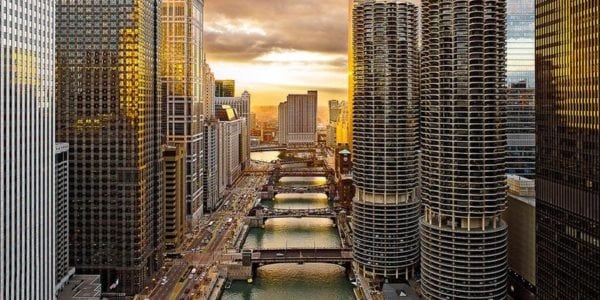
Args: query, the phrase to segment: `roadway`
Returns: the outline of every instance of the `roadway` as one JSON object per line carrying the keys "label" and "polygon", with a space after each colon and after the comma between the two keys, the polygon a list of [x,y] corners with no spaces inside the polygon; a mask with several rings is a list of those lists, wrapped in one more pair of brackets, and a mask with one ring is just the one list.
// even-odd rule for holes
{"label": "roadway", "polygon": [[[247,175],[242,175],[231,189],[223,201],[224,205],[216,212],[205,215],[198,229],[194,230],[191,236],[182,246],[180,252],[184,258],[172,260],[172,266],[165,275],[166,283],[162,284],[163,278],[157,280],[157,285],[151,294],[151,299],[203,299],[206,292],[206,286],[213,278],[218,277],[217,266],[222,254],[229,248],[233,248],[232,238],[238,227],[243,226],[244,217],[251,208],[258,197],[257,190],[266,183],[267,176]],[[190,274],[184,285],[178,285],[179,278],[183,276],[190,265],[194,266],[199,270],[194,274]],[[252,168],[262,169],[264,165],[252,163]],[[228,222],[229,218],[233,220]],[[212,222],[211,226],[207,225]]]}

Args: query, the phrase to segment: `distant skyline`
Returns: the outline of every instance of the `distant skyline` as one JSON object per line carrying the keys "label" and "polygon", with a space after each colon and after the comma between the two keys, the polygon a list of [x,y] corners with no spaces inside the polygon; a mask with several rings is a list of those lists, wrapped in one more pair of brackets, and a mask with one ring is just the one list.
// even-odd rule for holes
{"label": "distant skyline", "polygon": [[308,90],[319,90],[319,106],[324,106],[329,99],[347,100],[347,0],[308,0],[300,2],[293,0],[255,0],[251,1],[237,0],[206,1],[204,34],[207,59],[217,79],[235,79],[237,95],[247,89],[252,95],[253,106],[275,105],[285,100],[288,93],[304,93]]}

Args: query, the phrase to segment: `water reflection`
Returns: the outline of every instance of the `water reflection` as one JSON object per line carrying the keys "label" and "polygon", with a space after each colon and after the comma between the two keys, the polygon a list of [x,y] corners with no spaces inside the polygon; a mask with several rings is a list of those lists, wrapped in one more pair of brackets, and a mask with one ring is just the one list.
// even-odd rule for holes
{"label": "water reflection", "polygon": [[340,266],[332,264],[316,264],[308,263],[303,265],[293,264],[280,264],[268,265],[258,268],[254,284],[249,284],[242,281],[238,281],[233,283],[230,289],[226,290],[222,298],[225,300],[284,299],[297,300],[328,300],[333,299],[338,300],[354,299],[352,287],[345,275],[345,269]]}
{"label": "water reflection", "polygon": [[262,200],[260,204],[265,207],[269,208],[282,209],[321,209],[331,207],[326,194],[322,193],[283,193],[281,194],[277,194],[273,200]]}
{"label": "water reflection", "polygon": [[323,218],[278,218],[276,219],[270,219],[266,221],[264,228],[253,228],[249,230],[249,233],[243,248],[251,249],[264,248],[273,248],[277,249],[288,248],[313,247],[328,248],[339,248],[341,244],[337,229],[331,219]]}
{"label": "water reflection", "polygon": [[278,185],[285,186],[303,187],[310,186],[321,186],[327,184],[327,178],[319,176],[320,177],[314,177],[310,176],[306,177],[299,177],[287,176],[285,177],[281,177],[279,181],[278,180]]}
{"label": "water reflection", "polygon": [[271,162],[279,159],[279,155],[282,153],[279,151],[263,151],[259,152],[251,152],[250,156],[252,160],[264,162]]}

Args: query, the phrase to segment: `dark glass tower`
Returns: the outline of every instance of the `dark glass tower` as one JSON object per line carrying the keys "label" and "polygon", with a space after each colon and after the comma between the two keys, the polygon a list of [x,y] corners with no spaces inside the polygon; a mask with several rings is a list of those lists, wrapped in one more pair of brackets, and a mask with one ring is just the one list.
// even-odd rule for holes
{"label": "dark glass tower", "polygon": [[534,56],[535,42],[535,0],[507,0],[507,35],[506,39],[507,45],[507,103],[506,110],[507,120],[506,124],[507,142],[507,173],[530,178],[535,175],[535,60]]}
{"label": "dark glass tower", "polygon": [[506,299],[507,257],[507,224],[499,218],[506,205],[506,143],[505,120],[506,96],[505,37],[506,5],[505,0],[423,0],[423,37],[421,94],[422,196],[424,215],[421,221],[421,256],[422,288],[425,299]]}
{"label": "dark glass tower", "polygon": [[142,291],[161,264],[163,245],[163,210],[161,134],[160,125],[161,117],[160,92],[157,75],[158,62],[159,14],[160,1],[139,0],[117,1],[102,0],[86,1],[58,0],[56,8],[56,59],[57,139],[69,143],[71,147],[69,156],[70,166],[69,192],[70,204],[70,260],[79,272],[101,273],[105,292],[132,295]]}
{"label": "dark glass tower", "polygon": [[418,106],[419,100],[418,1],[406,0],[355,0],[353,8],[353,72],[354,84],[353,103],[354,107],[353,128],[353,177],[356,187],[356,194],[353,200],[354,249],[354,259],[365,276],[393,279],[407,279],[413,276],[419,260],[419,244],[418,223],[420,203],[416,193],[418,182]]}
{"label": "dark glass tower", "polygon": [[539,299],[600,299],[600,53],[600,2],[593,0],[558,1],[554,0],[537,0],[536,8],[536,80],[538,84],[536,94],[536,122],[537,148],[536,175],[536,257],[536,277]]}

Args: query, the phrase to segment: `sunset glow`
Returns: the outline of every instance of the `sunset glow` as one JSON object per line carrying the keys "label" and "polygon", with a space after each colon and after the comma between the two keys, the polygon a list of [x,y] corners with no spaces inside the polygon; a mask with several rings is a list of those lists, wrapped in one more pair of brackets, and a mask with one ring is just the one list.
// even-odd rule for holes
{"label": "sunset glow", "polygon": [[280,0],[275,4],[269,0],[244,1],[240,0],[222,0],[218,1],[207,1],[205,16],[205,45],[208,62],[218,79],[236,79],[237,91],[249,90],[253,96],[253,106],[276,105],[285,98],[288,93],[305,92],[316,88],[320,95],[320,105],[324,105],[328,99],[346,100],[347,96],[347,23],[347,3],[343,0],[312,0],[300,2],[293,0]]}

